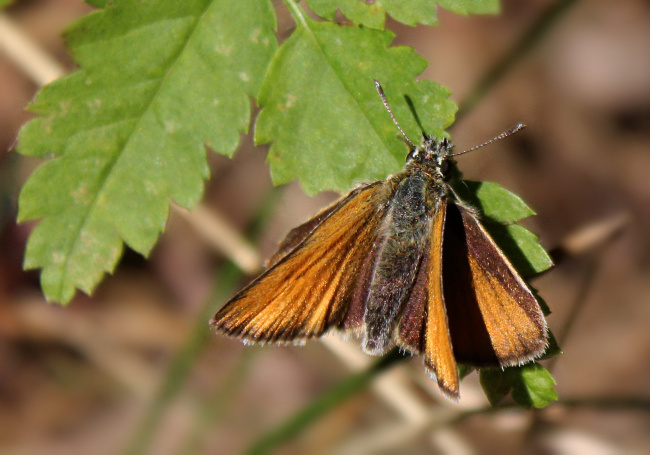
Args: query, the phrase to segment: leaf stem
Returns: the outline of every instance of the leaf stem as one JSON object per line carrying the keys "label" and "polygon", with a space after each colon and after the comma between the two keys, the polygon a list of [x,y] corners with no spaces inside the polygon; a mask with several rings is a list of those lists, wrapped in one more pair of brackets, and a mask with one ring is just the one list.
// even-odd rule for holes
{"label": "leaf stem", "polygon": [[307,19],[304,14],[304,11],[297,4],[294,0],[284,0],[285,4],[294,18],[296,22],[305,28],[308,28]]}

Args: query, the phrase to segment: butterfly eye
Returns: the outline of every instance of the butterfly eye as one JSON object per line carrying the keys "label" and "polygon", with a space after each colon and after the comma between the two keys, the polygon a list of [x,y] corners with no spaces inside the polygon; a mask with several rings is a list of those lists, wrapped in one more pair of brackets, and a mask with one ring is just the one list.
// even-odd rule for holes
{"label": "butterfly eye", "polygon": [[448,161],[447,160],[443,160],[440,166],[441,173],[446,176],[449,173],[450,169],[450,165]]}
{"label": "butterfly eye", "polygon": [[409,162],[413,160],[419,160],[420,158],[420,152],[418,148],[414,149],[407,155],[406,162]]}

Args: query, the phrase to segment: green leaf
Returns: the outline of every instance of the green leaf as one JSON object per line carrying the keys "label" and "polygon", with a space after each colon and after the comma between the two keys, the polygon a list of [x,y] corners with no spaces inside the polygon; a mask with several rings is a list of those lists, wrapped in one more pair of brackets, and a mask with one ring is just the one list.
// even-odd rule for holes
{"label": "green leaf", "polygon": [[[517,248],[526,259],[527,265],[521,264],[519,268],[525,276],[530,276],[549,269],[553,264],[552,260],[544,248],[539,243],[536,235],[522,226],[518,225],[506,225],[497,230],[495,229],[490,231],[497,242],[506,244],[500,229],[504,230],[510,238],[514,239]],[[504,246],[506,252],[510,252],[511,248]],[[514,266],[519,266],[513,258]]]}
{"label": "green leaf", "polygon": [[524,276],[531,276],[548,269],[554,264],[545,249],[539,244],[537,236],[522,226],[511,224],[505,225],[500,223],[514,223],[535,213],[520,197],[512,193],[496,183],[461,180],[454,180],[453,185],[454,190],[464,202],[478,209],[483,215],[483,225],[516,268]]}
{"label": "green leaf", "polygon": [[67,303],[78,288],[90,294],[105,272],[113,271],[125,243],[142,254],[148,254],[166,223],[170,199],[187,208],[196,205],[209,172],[204,144],[222,154],[231,155],[237,147],[240,133],[247,131],[250,118],[250,96],[255,96],[276,46],[274,13],[270,2],[262,0],[208,0],[143,2],[136,0],[124,0],[87,16],[69,31],[68,43],[82,70],[54,82],[43,89],[30,109],[40,115],[21,130],[18,150],[25,155],[52,158],[37,169],[21,191],[19,220],[43,218],[28,240],[25,268],[42,267],[41,283],[47,299]]}
{"label": "green leaf", "polygon": [[96,8],[105,8],[110,5],[111,0],[85,0],[85,2],[92,6]]}
{"label": "green leaf", "polygon": [[443,8],[454,13],[463,15],[476,14],[498,14],[500,11],[500,0],[439,0],[437,3]]}
{"label": "green leaf", "polygon": [[513,399],[520,405],[527,408],[542,408],[559,399],[557,393],[554,389],[556,382],[548,371],[540,364],[534,362],[519,367],[515,367],[519,374],[513,385],[512,394]]}
{"label": "green leaf", "polygon": [[[496,183],[488,182],[480,182],[463,180],[465,186],[469,189],[467,202],[479,209],[487,217],[499,223],[514,223],[536,214],[533,210],[518,196]],[[463,185],[456,185],[460,187]]]}
{"label": "green leaf", "polygon": [[255,134],[257,143],[272,143],[268,157],[274,183],[281,184],[298,178],[306,192],[312,194],[325,190],[347,191],[357,182],[385,179],[388,174],[398,171],[403,167],[407,150],[375,90],[373,78],[382,83],[396,116],[409,136],[419,141],[421,130],[408,106],[407,98],[411,100],[427,131],[437,136],[444,136],[444,128],[451,124],[456,107],[448,98],[449,91],[430,81],[412,81],[426,66],[426,62],[407,47],[386,48],[394,38],[393,33],[366,28],[314,22],[301,16],[297,30],[282,46],[274,58],[263,84],[258,101],[263,108],[258,117]]}
{"label": "green leaf", "polygon": [[542,365],[532,362],[525,365],[507,368],[503,370],[495,369],[480,369],[480,381],[486,395],[492,405],[498,404],[510,391],[514,400],[520,405],[527,408],[535,407],[542,408],[557,400],[558,396],[553,387],[556,383],[549,372]]}
{"label": "green leaf", "polygon": [[0,9],[3,8],[4,8],[9,5],[14,1],[12,0],[0,0]]}
{"label": "green leaf", "polygon": [[499,10],[499,0],[414,0],[407,2],[400,0],[377,0],[373,1],[355,0],[308,0],[309,7],[317,14],[327,19],[333,19],[337,8],[353,23],[360,24],[375,28],[383,28],[386,14],[390,14],[392,18],[407,25],[414,26],[418,24],[433,25],[438,22],[437,5],[456,13],[465,15],[470,14],[496,14]]}
{"label": "green leaf", "polygon": [[476,368],[472,366],[463,364],[459,364],[458,367],[459,377],[461,380],[474,371]]}
{"label": "green leaf", "polygon": [[513,373],[514,368],[507,368],[503,370],[489,368],[479,369],[479,380],[486,396],[492,406],[496,406],[499,402],[509,394],[512,389],[513,379],[517,375]]}
{"label": "green leaf", "polygon": [[482,223],[486,229],[520,274],[525,277],[535,275],[548,269],[553,265],[551,258],[543,247],[539,244],[537,236],[522,226],[516,225],[506,225],[498,224],[487,220]]}

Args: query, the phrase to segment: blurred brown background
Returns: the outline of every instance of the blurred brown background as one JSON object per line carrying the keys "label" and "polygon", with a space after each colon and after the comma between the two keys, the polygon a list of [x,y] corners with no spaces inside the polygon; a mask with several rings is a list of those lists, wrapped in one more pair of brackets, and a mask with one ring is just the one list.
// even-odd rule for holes
{"label": "blurred brown background", "polygon": [[[533,282],[554,312],[548,320],[566,353],[549,365],[556,379],[560,402],[536,413],[512,408],[489,413],[472,411],[487,406],[474,373],[463,382],[461,403],[446,403],[423,373],[419,359],[398,366],[368,390],[339,406],[278,453],[462,453],[650,454],[650,281],[648,232],[650,228],[650,3],[640,0],[575,2],[539,44],[495,85],[481,102],[450,130],[459,149],[469,148],[522,121],[530,125],[524,132],[459,160],[466,178],[499,182],[525,199],[539,214],[524,222],[548,249],[565,248],[556,268]],[[148,261],[128,251],[114,275],[106,279],[92,298],[80,294],[67,309],[45,303],[40,292],[37,273],[21,271],[22,253],[32,224],[15,225],[18,189],[38,163],[9,151],[19,127],[31,117],[24,110],[40,83],[0,51],[0,454],[120,454],[133,440],[147,414],[160,415],[149,454],[240,453],[266,431],[283,422],[320,393],[372,360],[334,337],[299,348],[250,348],[210,333],[181,391],[163,411],[150,408],[175,356],[194,339],[201,312],[223,280],[225,257],[201,231],[205,220],[173,211],[167,230]],[[410,44],[431,63],[423,76],[451,88],[455,101],[463,101],[478,81],[517,41],[552,1],[508,1],[499,17],[461,17],[441,11],[439,28],[407,27],[388,21],[398,35],[396,44]],[[232,161],[211,153],[212,178],[206,185],[205,207],[240,232],[250,225],[271,189],[263,148],[254,148],[248,137]],[[0,29],[8,20],[67,71],[75,68],[60,37],[63,28],[92,9],[79,0],[19,1],[1,17]],[[283,189],[256,246],[262,257],[268,256],[284,233],[334,197],[331,193],[308,199],[295,183]],[[280,6],[279,29],[282,36],[288,35],[293,23]]]}

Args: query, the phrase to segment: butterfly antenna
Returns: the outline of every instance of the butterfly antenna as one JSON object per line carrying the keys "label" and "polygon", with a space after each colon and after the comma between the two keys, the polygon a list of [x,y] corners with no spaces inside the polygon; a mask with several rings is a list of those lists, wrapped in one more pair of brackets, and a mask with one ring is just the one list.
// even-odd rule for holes
{"label": "butterfly antenna", "polygon": [[461,152],[448,155],[449,157],[453,157],[457,156],[474,151],[484,146],[491,144],[507,137],[521,130],[527,126],[523,122],[514,127],[485,142],[469,149]]}
{"label": "butterfly antenna", "polygon": [[409,139],[396,119],[388,103],[386,96],[380,83],[376,80],[374,80],[376,87],[378,93],[382,101],[392,120],[402,135],[408,143],[413,149],[417,148],[413,142]]}

